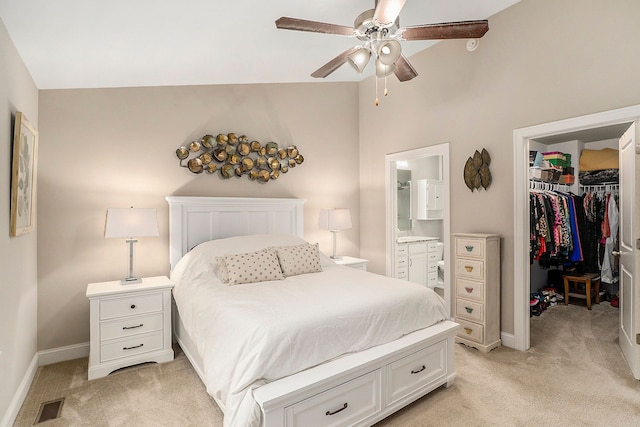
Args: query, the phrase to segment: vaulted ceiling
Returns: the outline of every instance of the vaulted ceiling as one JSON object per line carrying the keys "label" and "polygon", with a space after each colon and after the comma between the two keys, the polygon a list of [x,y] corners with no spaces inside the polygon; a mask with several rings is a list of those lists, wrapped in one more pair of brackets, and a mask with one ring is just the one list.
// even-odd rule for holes
{"label": "vaulted ceiling", "polygon": [[[359,44],[357,39],[350,37],[275,29],[274,20],[286,16],[349,26],[361,12],[374,8],[374,0],[325,0],[312,2],[296,0],[179,0],[0,0],[0,17],[39,89],[255,83],[307,82],[316,81],[357,81],[374,73],[371,63],[362,75],[347,65],[342,67],[325,79],[315,79],[310,76],[312,72],[344,50]],[[408,0],[400,15],[400,26],[487,19],[492,23],[489,17],[521,0]],[[435,44],[430,41],[404,41],[401,46],[406,57]]]}

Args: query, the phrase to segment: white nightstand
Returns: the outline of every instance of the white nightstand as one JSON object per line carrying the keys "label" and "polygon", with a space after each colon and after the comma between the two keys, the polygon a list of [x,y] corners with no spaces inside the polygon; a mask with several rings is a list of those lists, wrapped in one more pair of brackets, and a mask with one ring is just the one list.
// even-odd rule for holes
{"label": "white nightstand", "polygon": [[338,260],[333,260],[337,264],[347,266],[353,268],[362,270],[367,271],[368,260],[352,257],[347,256],[343,256]]}
{"label": "white nightstand", "polygon": [[87,286],[86,296],[90,301],[90,351],[88,373],[89,380],[105,376],[117,369],[145,362],[155,362],[160,363],[173,360],[174,356],[171,339],[171,290],[174,285],[165,275],[156,277],[143,278],[141,283],[121,285],[119,281],[92,283]]}

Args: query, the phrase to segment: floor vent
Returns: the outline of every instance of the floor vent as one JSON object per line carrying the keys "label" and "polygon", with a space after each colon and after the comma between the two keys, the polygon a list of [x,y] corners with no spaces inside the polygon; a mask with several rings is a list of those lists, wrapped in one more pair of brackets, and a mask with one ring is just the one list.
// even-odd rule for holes
{"label": "floor vent", "polygon": [[33,424],[38,424],[50,420],[55,419],[60,417],[61,412],[64,400],[64,398],[58,399],[42,403],[35,423]]}

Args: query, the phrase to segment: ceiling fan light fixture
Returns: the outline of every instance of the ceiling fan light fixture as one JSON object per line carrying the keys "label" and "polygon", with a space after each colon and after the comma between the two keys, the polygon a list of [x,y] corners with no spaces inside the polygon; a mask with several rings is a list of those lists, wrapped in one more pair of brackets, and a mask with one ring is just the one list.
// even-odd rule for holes
{"label": "ceiling fan light fixture", "polygon": [[377,48],[377,56],[379,61],[388,66],[394,64],[400,57],[402,52],[401,45],[397,40],[385,40],[380,42]]}
{"label": "ceiling fan light fixture", "polygon": [[358,73],[362,73],[368,63],[370,59],[371,53],[369,49],[365,47],[362,47],[357,50],[348,56],[349,63],[355,68]]}
{"label": "ceiling fan light fixture", "polygon": [[378,59],[377,61],[376,59],[376,75],[379,79],[380,78],[387,76],[391,74],[395,71],[396,67],[395,63],[389,65],[385,64]]}

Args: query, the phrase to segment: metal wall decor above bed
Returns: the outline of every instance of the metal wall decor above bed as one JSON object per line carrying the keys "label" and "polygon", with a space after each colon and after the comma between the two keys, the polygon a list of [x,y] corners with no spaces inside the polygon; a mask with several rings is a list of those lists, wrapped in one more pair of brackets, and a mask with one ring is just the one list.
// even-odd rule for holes
{"label": "metal wall decor above bed", "polygon": [[268,142],[264,144],[254,140],[250,142],[248,136],[229,133],[215,136],[207,134],[200,139],[181,146],[176,150],[176,154],[180,161],[180,166],[187,168],[194,174],[205,172],[212,174],[219,172],[220,177],[225,179],[247,175],[249,179],[264,182],[278,178],[281,173],[287,173],[292,168],[303,163],[304,158],[295,145],[280,148],[276,142]]}

